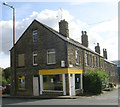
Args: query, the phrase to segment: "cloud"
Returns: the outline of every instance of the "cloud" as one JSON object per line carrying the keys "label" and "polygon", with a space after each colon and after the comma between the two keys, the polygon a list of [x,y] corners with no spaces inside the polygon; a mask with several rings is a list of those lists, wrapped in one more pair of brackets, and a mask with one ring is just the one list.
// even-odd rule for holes
{"label": "cloud", "polygon": [[[42,23],[43,23],[49,26],[58,31],[59,31],[59,29],[58,22],[62,19],[60,18],[67,20],[69,24],[69,27],[70,37],[80,42],[81,42],[81,31],[83,30],[87,30],[88,34],[89,42],[89,46],[93,51],[95,46],[95,45],[98,41],[100,43],[101,47],[101,54],[102,52],[102,48],[107,48],[108,50],[108,55],[111,61],[112,60],[117,58],[117,49],[114,47],[117,47],[117,41],[116,43],[117,38],[115,34],[116,34],[117,30],[117,18],[114,19],[109,21],[105,22],[92,26],[90,26],[86,23],[81,21],[82,20],[74,19],[74,18],[69,12],[69,11],[62,9],[62,12],[59,10],[54,11],[52,10],[45,9],[39,13],[34,11],[33,13],[21,21],[16,21],[16,40],[20,39],[19,38],[25,30],[30,24],[34,19],[36,19]],[[9,55],[9,51],[11,48],[13,43],[12,42],[12,22],[11,20],[9,21],[0,21],[0,27],[2,27],[2,52],[1,50],[2,56],[4,56]],[[105,38],[106,34],[108,36]],[[7,61],[7,65],[9,65],[8,63]],[[116,53],[116,54],[114,53],[115,51]],[[10,57],[5,57],[8,58]],[[1,34],[1,30],[0,32]],[[0,65],[1,67],[1,63]],[[6,59],[5,60],[6,62]]]}
{"label": "cloud", "polygon": [[118,58],[118,20],[119,19],[116,18],[112,19],[113,20],[103,22],[92,27],[88,30],[89,32],[90,41],[89,39],[90,43],[90,48],[93,49],[94,47],[94,43],[98,43],[96,42],[100,43],[101,49],[101,53],[103,56],[102,52],[103,48],[106,48],[108,51],[108,59],[111,60],[117,60]]}
{"label": "cloud", "polygon": [[10,58],[9,57],[11,56],[5,55],[2,51],[0,54],[0,67],[5,68],[10,66]]}
{"label": "cloud", "polygon": [[118,18],[114,18],[114,19],[107,21],[101,23],[96,26],[92,27],[91,30],[97,32],[117,32],[118,30],[118,24],[117,26],[118,22]]}
{"label": "cloud", "polygon": [[[120,0],[29,0],[29,2],[70,2],[74,3],[79,2],[80,3],[93,2],[106,2],[108,3],[113,2],[111,3],[115,2],[118,2]],[[14,0],[14,2],[28,2],[28,0]],[[6,0],[6,2],[11,2],[11,0]]]}
{"label": "cloud", "polygon": [[70,2],[72,2],[69,4],[73,5],[77,5],[85,3],[90,3],[94,2],[95,3],[103,3],[112,4],[116,4],[120,1],[118,0],[79,0],[75,1],[71,0]]}

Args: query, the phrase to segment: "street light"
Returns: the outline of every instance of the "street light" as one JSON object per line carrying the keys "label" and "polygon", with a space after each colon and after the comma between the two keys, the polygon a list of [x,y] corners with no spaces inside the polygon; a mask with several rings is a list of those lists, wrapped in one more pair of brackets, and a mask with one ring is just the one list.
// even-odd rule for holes
{"label": "street light", "polygon": [[[14,84],[13,89],[14,87],[13,92],[14,90],[14,95],[16,95],[16,56],[15,58],[16,54],[16,53],[15,49],[16,51],[15,46],[15,8],[13,6],[9,5],[8,4],[4,2],[3,5],[5,5],[13,9],[13,49],[14,47],[13,52],[13,65],[11,69],[12,69],[13,73],[13,75],[11,72],[11,80],[12,78],[12,74],[14,77],[14,81],[13,79]],[[11,58],[11,60],[12,60],[12,59]]]}
{"label": "street light", "polygon": [[2,4],[5,5],[13,9],[13,48],[15,44],[15,8],[14,7],[9,5],[5,2]]}

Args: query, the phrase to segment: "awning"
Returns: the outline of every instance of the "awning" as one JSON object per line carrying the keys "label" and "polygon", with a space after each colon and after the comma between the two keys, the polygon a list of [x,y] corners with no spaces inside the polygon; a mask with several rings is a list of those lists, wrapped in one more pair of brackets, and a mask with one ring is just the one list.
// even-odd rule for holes
{"label": "awning", "polygon": [[82,74],[83,72],[83,70],[82,69],[78,69],[66,68],[62,68],[60,69],[51,69],[43,70],[39,70],[39,75],[50,75],[63,74],[73,73],[76,74]]}

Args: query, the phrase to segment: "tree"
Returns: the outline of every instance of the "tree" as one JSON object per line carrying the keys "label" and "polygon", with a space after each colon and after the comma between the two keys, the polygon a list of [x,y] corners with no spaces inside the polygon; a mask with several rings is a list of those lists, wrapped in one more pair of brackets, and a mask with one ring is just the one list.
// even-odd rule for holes
{"label": "tree", "polygon": [[3,74],[7,82],[8,80],[9,82],[11,75],[10,77],[11,73],[11,68],[9,67],[7,68],[6,68],[3,70],[4,74]]}
{"label": "tree", "polygon": [[5,68],[2,72],[2,85],[5,86],[6,84],[10,84],[11,74],[11,68],[9,67],[7,68]]}

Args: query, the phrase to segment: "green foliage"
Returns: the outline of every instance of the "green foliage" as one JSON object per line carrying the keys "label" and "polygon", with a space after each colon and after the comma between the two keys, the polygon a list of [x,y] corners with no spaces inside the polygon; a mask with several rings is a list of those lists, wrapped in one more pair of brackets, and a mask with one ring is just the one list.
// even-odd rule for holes
{"label": "green foliage", "polygon": [[114,88],[113,82],[112,84],[110,81],[109,86],[110,88]]}
{"label": "green foliage", "polygon": [[104,72],[100,70],[96,70],[94,71],[88,71],[84,73],[84,91],[88,93],[97,94],[101,93],[102,92],[102,88],[103,89],[107,86],[109,79],[109,75]]}
{"label": "green foliage", "polygon": [[10,84],[11,82],[10,76],[7,80],[7,84]]}
{"label": "green foliage", "polygon": [[7,83],[6,79],[3,77],[2,78],[2,86],[5,87]]}
{"label": "green foliage", "polygon": [[3,70],[5,79],[8,80],[6,79],[10,78],[11,72],[11,68],[9,67]]}
{"label": "green foliage", "polygon": [[11,74],[10,75],[11,71],[11,68],[9,67],[5,69],[4,69],[2,73],[2,86],[6,86],[6,84],[10,84]]}

